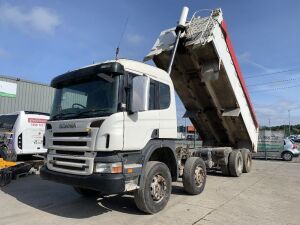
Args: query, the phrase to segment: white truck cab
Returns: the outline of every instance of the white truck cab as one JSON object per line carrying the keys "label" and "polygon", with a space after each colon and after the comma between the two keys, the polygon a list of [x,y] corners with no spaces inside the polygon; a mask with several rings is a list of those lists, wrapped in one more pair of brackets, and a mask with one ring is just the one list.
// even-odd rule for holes
{"label": "white truck cab", "polygon": [[42,154],[46,153],[48,151],[43,146],[43,138],[45,130],[45,124],[49,118],[49,114],[37,112],[27,111],[19,111],[17,112],[8,114],[0,115],[0,139],[1,157],[5,158],[9,155],[14,155],[12,159],[16,159],[15,156],[25,155]]}
{"label": "white truck cab", "polygon": [[[95,152],[136,151],[142,150],[153,139],[176,139],[177,135],[176,106],[173,85],[170,78],[166,72],[160,69],[136,61],[120,59],[116,61],[112,61],[96,64],[77,70],[68,73],[58,77],[52,81],[52,86],[57,88],[54,99],[53,107],[50,119],[47,124],[46,137],[46,148],[49,149],[49,158],[55,157],[57,152],[69,150],[76,154],[81,151],[90,151],[92,158]],[[57,172],[67,172],[73,174],[83,174],[88,175],[93,173],[93,164],[89,167],[79,170],[75,165],[75,169],[70,165],[67,167],[61,166],[62,162],[57,165],[59,160],[57,157],[56,164],[48,160],[48,167]],[[133,86],[132,101],[130,104],[130,86]],[[93,73],[87,74],[88,70]]]}
{"label": "white truck cab", "polygon": [[[95,64],[61,75],[52,80],[51,86],[56,89],[50,120],[47,122],[45,134],[45,146],[48,150],[47,159],[47,165],[40,170],[43,178],[73,185],[77,191],[82,192],[89,190],[96,190],[103,194],[118,193],[136,190],[146,177],[140,175],[147,173],[145,163],[151,160],[154,161],[163,160],[165,164],[159,163],[153,166],[160,170],[162,168],[167,177],[167,182],[160,177],[158,182],[163,182],[164,188],[170,190],[171,180],[177,180],[178,175],[177,162],[175,150],[175,141],[177,137],[177,130],[176,107],[174,89],[171,79],[165,71],[149,65],[135,61],[123,59]],[[169,197],[165,197],[158,207],[151,210],[152,214],[163,208]],[[160,201],[161,197],[156,194],[156,202]]]}
{"label": "white truck cab", "polygon": [[[55,149],[72,150],[81,149],[95,151],[131,151],[143,149],[146,145],[154,136],[161,139],[177,138],[176,128],[177,124],[176,119],[176,109],[173,85],[170,78],[166,72],[160,69],[139,62],[124,59],[96,64],[77,70],[68,73],[57,78],[52,81],[52,86],[57,88],[54,100],[53,108],[49,124],[53,128],[46,131],[47,138],[52,137],[45,142],[48,149]],[[80,137],[68,135],[69,137],[64,136],[63,132],[68,132],[72,129],[73,132],[84,132],[88,131],[86,136],[82,133]],[[133,84],[135,92],[133,94],[132,103],[129,102],[130,98],[129,87]],[[115,68],[119,69],[112,74],[109,70]],[[87,70],[93,71],[87,76]],[[97,122],[97,126],[93,125]]]}

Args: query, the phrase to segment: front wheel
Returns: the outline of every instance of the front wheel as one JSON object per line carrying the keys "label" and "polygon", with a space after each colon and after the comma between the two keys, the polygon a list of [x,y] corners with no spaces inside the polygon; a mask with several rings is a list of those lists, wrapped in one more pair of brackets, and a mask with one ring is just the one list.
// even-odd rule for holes
{"label": "front wheel", "polygon": [[153,214],[158,212],[162,210],[167,204],[169,200],[171,193],[171,176],[169,168],[163,163],[156,161],[149,161],[146,165],[144,176],[144,178],[138,190],[136,190],[134,198],[137,207],[142,211],[146,213]]}
{"label": "front wheel", "polygon": [[187,159],[187,160],[184,167],[183,180],[183,184],[185,192],[192,195],[197,195],[203,192],[206,182],[206,166],[204,162],[201,158],[197,157],[191,157]]}

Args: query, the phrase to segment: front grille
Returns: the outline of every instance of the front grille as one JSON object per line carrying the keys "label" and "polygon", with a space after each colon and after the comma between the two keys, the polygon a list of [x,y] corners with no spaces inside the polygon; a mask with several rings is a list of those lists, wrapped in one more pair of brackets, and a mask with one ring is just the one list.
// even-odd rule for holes
{"label": "front grille", "polygon": [[57,161],[66,162],[81,163],[85,163],[85,160],[81,160],[68,158],[61,158],[53,157],[53,160]]}
{"label": "front grille", "polygon": [[87,146],[87,142],[79,141],[53,141],[53,145],[62,146]]}
{"label": "front grille", "polygon": [[57,133],[53,133],[53,137],[85,137],[89,135],[89,133],[87,132],[67,132],[59,133],[55,132]]}
{"label": "front grille", "polygon": [[83,171],[86,169],[84,168],[79,168],[70,166],[60,165],[54,165],[54,167],[62,169],[70,170],[77,171]]}
{"label": "front grille", "polygon": [[89,175],[93,173],[95,153],[93,152],[76,151],[58,150],[50,150],[49,154],[47,156],[47,165],[50,170],[66,173],[80,175]]}
{"label": "front grille", "polygon": [[60,150],[56,150],[56,154],[67,155],[77,155],[81,156],[84,155],[84,152],[76,151],[70,151]]}

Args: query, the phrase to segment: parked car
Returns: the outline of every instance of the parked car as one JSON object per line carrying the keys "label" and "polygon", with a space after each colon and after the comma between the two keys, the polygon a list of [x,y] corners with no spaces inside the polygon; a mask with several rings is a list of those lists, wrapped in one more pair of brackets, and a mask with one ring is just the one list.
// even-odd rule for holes
{"label": "parked car", "polygon": [[293,139],[297,138],[298,135],[291,135],[286,138],[288,138],[293,140]]}
{"label": "parked car", "polygon": [[294,142],[299,144],[300,142],[300,135],[290,135],[288,138]]}
{"label": "parked car", "polygon": [[292,157],[298,157],[300,155],[300,151],[299,151],[297,146],[293,140],[288,138],[285,138],[284,141],[284,149],[282,153],[281,154],[281,158],[286,161],[290,161],[294,158]]}

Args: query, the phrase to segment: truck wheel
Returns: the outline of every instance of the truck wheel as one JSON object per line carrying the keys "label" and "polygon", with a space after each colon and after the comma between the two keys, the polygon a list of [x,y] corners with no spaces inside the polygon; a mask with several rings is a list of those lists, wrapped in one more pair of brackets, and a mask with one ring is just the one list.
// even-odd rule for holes
{"label": "truck wheel", "polygon": [[73,187],[76,192],[81,195],[85,197],[97,196],[99,193],[96,191],[89,189],[88,189],[77,187],[73,186],[75,187]]}
{"label": "truck wheel", "polygon": [[183,180],[183,184],[185,192],[192,195],[197,195],[201,193],[204,189],[206,182],[206,166],[204,162],[201,158],[197,157],[191,157],[187,159],[187,160],[184,167]]}
{"label": "truck wheel", "polygon": [[242,149],[241,152],[243,160],[243,173],[249,173],[251,171],[252,163],[252,157],[251,152],[247,149]]}
{"label": "truck wheel", "polygon": [[243,168],[243,160],[242,155],[240,151],[235,150],[231,152],[229,156],[229,167],[230,175],[234,177],[238,177],[242,174]]}
{"label": "truck wheel", "polygon": [[291,161],[293,159],[293,155],[289,152],[284,152],[282,155],[283,160],[286,161]]}
{"label": "truck wheel", "polygon": [[153,214],[158,212],[162,210],[167,204],[169,200],[171,193],[171,176],[169,168],[163,163],[156,161],[149,161],[146,165],[144,176],[143,175],[144,179],[140,185],[140,187],[135,193],[134,199],[137,207],[142,211],[146,213]]}
{"label": "truck wheel", "polygon": [[228,165],[224,165],[220,166],[222,174],[225,176],[230,176]]}

